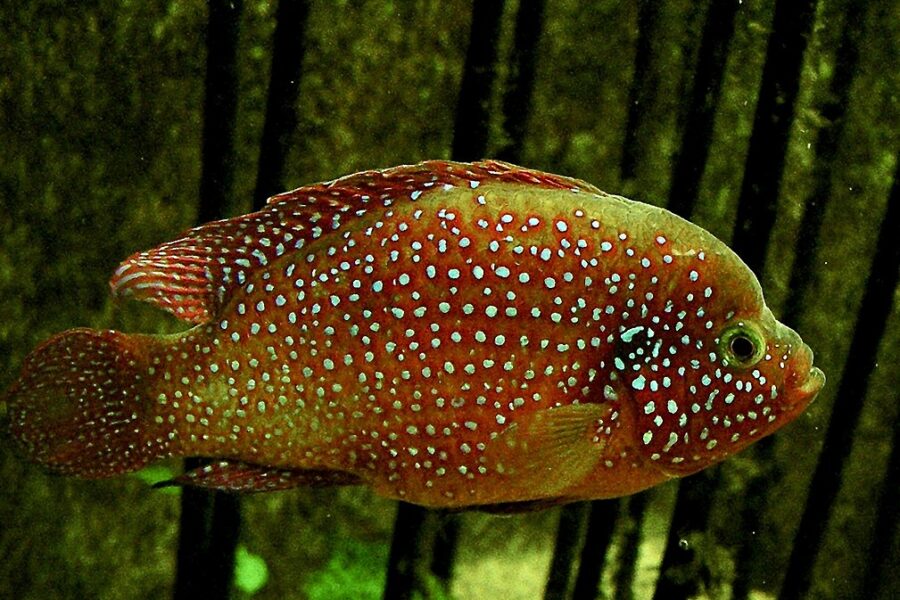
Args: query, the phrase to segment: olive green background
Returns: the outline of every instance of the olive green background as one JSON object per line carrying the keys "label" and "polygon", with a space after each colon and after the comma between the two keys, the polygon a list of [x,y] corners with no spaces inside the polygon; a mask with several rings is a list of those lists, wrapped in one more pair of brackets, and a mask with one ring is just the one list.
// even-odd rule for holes
{"label": "olive green background", "polygon": [[[78,3],[44,0],[0,6],[0,389],[14,381],[25,354],[54,332],[77,326],[170,332],[183,326],[147,307],[110,302],[106,280],[119,261],[131,253],[164,242],[195,223],[199,183],[207,5],[200,1],[97,0]],[[712,575],[708,598],[726,597],[738,544],[760,544],[753,584],[761,599],[777,592],[841,373],[890,187],[898,143],[900,24],[893,2],[872,3],[821,241],[813,292],[799,328],[829,378],[826,390],[803,417],[777,434],[776,457],[786,478],[776,483],[760,532],[733,531],[729,512],[756,466],[751,456],[738,456],[722,467],[726,483],[718,495],[710,534],[694,540]],[[469,32],[471,3],[458,0],[372,1],[313,1],[299,102],[299,123],[287,163],[286,184],[293,187],[359,170],[449,156],[456,101]],[[703,13],[689,0],[666,1],[654,50],[655,99],[644,107],[637,178],[621,182],[619,168],[636,38],[637,10],[633,2],[550,0],[540,43],[534,104],[522,161],[525,165],[583,178],[605,189],[659,204],[664,201],[700,27]],[[161,598],[171,593],[179,509],[178,494],[153,491],[138,476],[93,482],[53,477],[19,459],[9,443],[0,443],[0,598]],[[378,598],[381,591],[395,505],[357,487],[337,490],[299,490],[245,498],[241,547],[264,561],[270,576],[254,598]],[[868,396],[841,400],[866,403],[842,490],[815,573],[815,598],[853,598],[864,567],[875,505],[898,413],[900,317],[896,302]],[[725,240],[730,238],[772,13],[772,0],[744,3],[739,11],[713,144],[694,220]],[[820,127],[845,7],[839,0],[822,2],[803,70],[801,93],[763,287],[776,315],[784,300],[802,205],[813,186],[814,144]],[[537,598],[545,584],[558,511],[503,518],[466,514],[452,594],[459,598]],[[275,6],[260,0],[245,0],[240,33],[235,185],[226,215],[249,211],[265,104]],[[636,597],[648,594],[660,557],[676,488],[671,483],[653,492],[643,533]],[[494,114],[499,115],[516,2],[506,2]],[[491,128],[491,149],[505,142],[500,119]],[[882,587],[900,594],[900,573]]]}

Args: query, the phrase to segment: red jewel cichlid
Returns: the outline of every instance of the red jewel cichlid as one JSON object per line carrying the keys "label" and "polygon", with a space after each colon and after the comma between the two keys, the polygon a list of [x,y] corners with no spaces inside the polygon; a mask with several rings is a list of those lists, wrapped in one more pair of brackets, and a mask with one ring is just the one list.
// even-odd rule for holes
{"label": "red jewel cichlid", "polygon": [[145,335],[75,328],[49,340],[27,357],[20,378],[6,394],[8,430],[27,457],[57,472],[94,479],[129,472],[168,456],[201,456],[215,459],[209,466],[179,476],[174,482],[240,491],[272,490],[300,485],[367,484],[381,495],[427,506],[452,508],[538,505],[625,495],[709,467],[789,423],[805,409],[825,382],[809,348],[766,307],[757,279],[737,255],[709,233],[663,209],[609,195],[584,182],[495,161],[467,163],[434,161],[359,173],[274,196],[261,211],[196,227],[177,239],[128,258],[113,274],[112,293],[150,302],[195,325],[177,335]]}

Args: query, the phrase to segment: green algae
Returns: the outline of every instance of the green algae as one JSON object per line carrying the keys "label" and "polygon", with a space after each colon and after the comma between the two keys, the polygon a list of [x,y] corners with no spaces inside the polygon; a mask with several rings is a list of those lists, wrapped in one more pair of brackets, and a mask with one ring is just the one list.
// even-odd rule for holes
{"label": "green algae", "polygon": [[[121,258],[171,238],[194,224],[200,173],[205,11],[204,2],[121,3],[104,0],[78,5],[46,1],[6,4],[0,10],[4,38],[0,57],[0,388],[13,381],[25,355],[50,334],[75,326],[113,327],[131,331],[171,331],[183,326],[148,307],[110,302],[105,282]],[[784,475],[764,511],[763,530],[750,538],[730,527],[731,514],[756,466],[749,456],[727,463],[709,534],[697,542],[711,579],[708,597],[726,597],[737,545],[759,543],[758,563],[753,568],[756,594],[776,594],[852,332],[879,220],[891,182],[900,125],[896,63],[899,23],[877,8],[867,17],[867,35],[834,181],[834,195],[825,221],[814,289],[800,327],[830,379],[827,388],[805,416],[776,436],[776,458]],[[370,1],[315,4],[286,183],[290,187],[362,169],[448,156],[471,7],[465,2],[386,3]],[[678,92],[691,65],[685,49],[697,31],[687,0],[666,3],[666,32],[654,45],[663,55],[654,67],[661,94],[647,107],[640,164],[634,181],[622,181],[618,173],[633,56],[635,6],[618,2],[550,2],[539,57],[534,109],[521,162],[586,179],[611,192],[635,193],[656,205],[664,202],[678,125]],[[174,574],[179,490],[153,491],[148,486],[173,474],[157,466],[128,478],[91,482],[48,476],[3,444],[0,448],[0,557],[0,597],[157,598],[169,595]],[[260,598],[323,598],[341,592],[380,597],[394,504],[354,490],[301,490],[246,499],[235,583],[240,593]],[[892,425],[896,424],[900,318],[895,308],[881,352],[842,489],[815,578],[815,598],[851,597],[869,558],[864,553],[875,520],[868,508],[881,485]],[[773,2],[742,6],[695,220],[726,240],[730,236]],[[845,1],[824,4],[803,73],[803,88],[766,273],[760,274],[771,306],[783,304],[803,199],[813,190],[811,145],[826,122],[822,113]],[[540,595],[554,520],[540,514],[505,520],[479,516],[464,521],[480,535],[464,535],[453,588],[470,593],[504,586],[509,598]],[[235,187],[229,215],[249,209],[264,112],[274,3],[246,0],[240,42]],[[651,504],[640,565],[651,565],[671,506],[670,490],[662,490]],[[651,589],[653,569],[641,570],[637,590]],[[492,151],[504,141],[495,118]],[[897,573],[883,587],[900,590]],[[509,10],[502,31],[510,36],[512,14]],[[539,573],[533,577],[504,577],[508,573]]]}

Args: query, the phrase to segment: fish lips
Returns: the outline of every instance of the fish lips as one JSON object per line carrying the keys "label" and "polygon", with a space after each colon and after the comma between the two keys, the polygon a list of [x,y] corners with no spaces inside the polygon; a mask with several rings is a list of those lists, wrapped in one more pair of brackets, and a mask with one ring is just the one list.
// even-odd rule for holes
{"label": "fish lips", "polygon": [[820,368],[813,366],[813,353],[807,344],[803,344],[795,356],[796,364],[792,379],[798,383],[790,389],[790,396],[793,406],[801,410],[813,401],[826,382],[825,374]]}
{"label": "fish lips", "polygon": [[806,380],[801,386],[797,388],[797,392],[803,401],[812,402],[825,383],[826,379],[824,372],[819,367],[811,367],[809,374]]}

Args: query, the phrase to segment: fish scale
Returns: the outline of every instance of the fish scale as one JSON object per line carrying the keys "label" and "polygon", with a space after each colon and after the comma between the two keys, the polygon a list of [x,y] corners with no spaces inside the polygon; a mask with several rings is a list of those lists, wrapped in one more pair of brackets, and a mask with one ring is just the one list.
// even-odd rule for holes
{"label": "fish scale", "polygon": [[[150,302],[197,326],[175,336],[149,336],[82,330],[60,334],[27,358],[22,377],[7,394],[11,432],[27,455],[57,471],[96,478],[129,471],[162,457],[194,455],[219,459],[210,466],[178,477],[174,482],[245,491],[311,485],[365,483],[382,495],[430,506],[462,507],[557,502],[624,495],[716,463],[797,417],[825,381],[798,334],[776,321],[764,303],[757,279],[733,252],[707,232],[662,209],[606,194],[585,182],[493,161],[473,164],[431,161],[417,165],[360,173],[275,196],[261,212],[199,226],[176,240],[130,257],[114,272],[112,293]],[[59,372],[88,361],[108,365],[119,383],[91,390],[75,389]],[[84,404],[109,415],[131,414],[119,430],[78,417]],[[90,447],[78,440],[92,427]]]}

